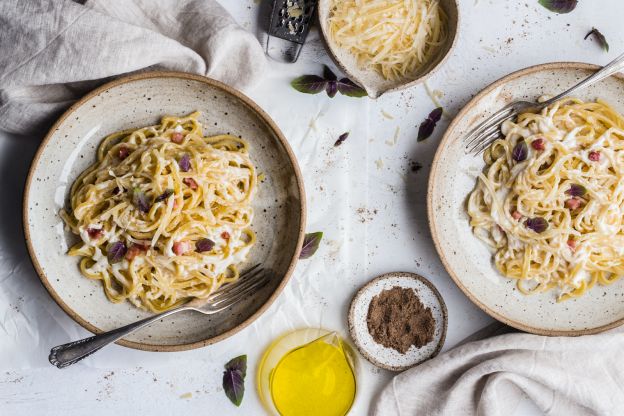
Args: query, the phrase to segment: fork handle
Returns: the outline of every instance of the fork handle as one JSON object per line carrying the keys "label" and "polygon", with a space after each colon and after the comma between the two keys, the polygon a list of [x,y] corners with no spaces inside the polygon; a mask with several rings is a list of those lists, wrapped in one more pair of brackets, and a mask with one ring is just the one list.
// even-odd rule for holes
{"label": "fork handle", "polygon": [[566,91],[556,96],[542,104],[543,108],[567,96],[571,95],[576,91],[580,89],[585,88],[606,78],[620,71],[624,70],[624,53],[614,60],[590,76],[586,78]]}
{"label": "fork handle", "polygon": [[127,325],[116,329],[62,345],[57,346],[51,349],[49,357],[49,362],[59,368],[65,368],[79,361],[96,352],[107,345],[116,341],[137,330],[165,317],[184,310],[194,309],[188,305],[184,305],[161,313]]}

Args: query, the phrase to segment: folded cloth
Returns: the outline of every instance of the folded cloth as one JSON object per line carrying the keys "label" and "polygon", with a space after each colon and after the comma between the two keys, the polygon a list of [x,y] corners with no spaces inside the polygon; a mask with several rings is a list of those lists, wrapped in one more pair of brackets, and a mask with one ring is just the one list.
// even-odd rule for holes
{"label": "folded cloth", "polygon": [[609,333],[599,335],[576,337],[548,337],[524,334],[504,335],[463,345],[396,376],[384,389],[374,407],[374,416],[449,415],[455,416],[486,415],[511,416],[522,398],[528,396],[545,414],[570,416],[581,415],[624,415],[624,333]]}
{"label": "folded cloth", "polygon": [[18,133],[31,133],[48,123],[81,95],[115,76],[141,70],[158,68],[195,73],[212,77],[240,89],[247,89],[259,81],[266,67],[266,60],[260,44],[254,36],[240,27],[226,11],[214,0],[89,0],[83,5],[70,0],[1,0],[0,5],[0,130]]}

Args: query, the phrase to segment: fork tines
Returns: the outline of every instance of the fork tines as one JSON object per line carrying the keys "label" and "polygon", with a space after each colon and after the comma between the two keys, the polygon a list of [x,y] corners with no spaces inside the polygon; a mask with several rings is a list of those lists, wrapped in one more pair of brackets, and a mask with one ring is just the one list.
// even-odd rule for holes
{"label": "fork tines", "polygon": [[500,128],[502,123],[518,115],[517,111],[510,105],[509,105],[495,113],[479,124],[479,125],[472,129],[464,139],[466,143],[465,150],[467,154],[473,153],[473,154],[477,155],[486,149],[496,138],[500,136]]}

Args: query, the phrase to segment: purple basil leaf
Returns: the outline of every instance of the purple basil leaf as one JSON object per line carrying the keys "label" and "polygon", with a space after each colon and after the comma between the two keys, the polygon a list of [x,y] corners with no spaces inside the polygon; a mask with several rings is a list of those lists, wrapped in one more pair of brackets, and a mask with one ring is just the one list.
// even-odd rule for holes
{"label": "purple basil leaf", "polygon": [[333,81],[337,80],[337,77],[330,68],[326,65],[324,65],[323,77],[328,81]]}
{"label": "purple basil leaf", "polygon": [[343,78],[338,81],[337,86],[338,91],[343,95],[351,97],[364,97],[368,95],[366,91],[361,87],[357,85],[352,81],[347,78]]}
{"label": "purple basil leaf", "polygon": [[539,0],[539,4],[551,11],[557,13],[562,13],[560,14],[568,13],[575,9],[579,0]]}
{"label": "purple basil leaf", "polygon": [[346,133],[341,134],[337,140],[334,144],[334,146],[339,146],[348,138],[349,134],[349,132],[344,132]]}
{"label": "purple basil leaf", "polygon": [[536,217],[528,219],[524,223],[526,227],[536,232],[537,233],[541,233],[545,231],[548,227],[548,222],[543,218],[539,217]]}
{"label": "purple basil leaf", "polygon": [[207,238],[199,239],[196,243],[196,251],[201,253],[202,252],[206,252],[212,250],[215,244],[215,242]]}
{"label": "purple basil leaf", "polygon": [[182,172],[187,172],[191,170],[190,155],[188,154],[184,154],[179,161],[178,164]]}
{"label": "purple basil leaf", "polygon": [[175,192],[171,189],[166,189],[162,194],[155,199],[155,202],[161,202],[165,200]]}
{"label": "purple basil leaf", "polygon": [[318,94],[326,89],[327,81],[320,76],[312,75],[305,75],[295,79],[291,82],[291,86],[300,92],[310,94]]}
{"label": "purple basil leaf", "polygon": [[122,261],[127,251],[126,245],[123,242],[119,241],[118,242],[112,243],[107,246],[107,256],[109,263],[113,264]]}
{"label": "purple basil leaf", "polygon": [[438,107],[432,111],[424,121],[420,124],[417,139],[418,142],[423,141],[430,137],[434,130],[438,122],[441,118],[443,111],[442,107]]}
{"label": "purple basil leaf", "polygon": [[226,395],[234,405],[240,406],[243,398],[245,388],[244,387],[244,380],[246,376],[247,364],[247,355],[242,355],[232,359],[227,363],[225,365],[225,370],[223,374],[223,387]]}
{"label": "purple basil leaf", "polygon": [[141,212],[145,213],[149,212],[150,206],[146,194],[137,187],[134,187],[132,195],[132,202]]}
{"label": "purple basil leaf", "polygon": [[512,157],[514,161],[519,162],[523,161],[527,158],[528,154],[528,147],[525,141],[519,141],[514,147],[512,151]]}
{"label": "purple basil leaf", "polygon": [[329,97],[332,98],[335,96],[338,90],[337,83],[337,81],[333,80],[327,82],[326,92]]}
{"label": "purple basil leaf", "polygon": [[587,34],[584,39],[586,40],[589,37],[593,35],[594,38],[598,43],[601,47],[601,48],[607,52],[609,52],[609,45],[605,37],[597,28],[593,27],[591,31],[587,33]]}
{"label": "purple basil leaf", "polygon": [[570,188],[569,189],[565,191],[565,194],[572,196],[579,197],[584,195],[587,191],[585,187],[581,185],[575,184],[571,184]]}
{"label": "purple basil leaf", "polygon": [[246,355],[242,355],[232,359],[227,363],[225,365],[225,369],[227,370],[231,370],[240,371],[244,379],[245,376],[246,378],[247,362],[247,357]]}
{"label": "purple basil leaf", "polygon": [[228,398],[234,405],[238,407],[242,402],[244,394],[244,376],[240,371],[236,370],[226,370],[223,374],[223,388],[225,393]]}
{"label": "purple basil leaf", "polygon": [[316,232],[314,233],[307,233],[304,238],[302,249],[300,255],[299,259],[305,259],[309,258],[314,255],[318,248],[321,240],[323,236],[323,232]]}

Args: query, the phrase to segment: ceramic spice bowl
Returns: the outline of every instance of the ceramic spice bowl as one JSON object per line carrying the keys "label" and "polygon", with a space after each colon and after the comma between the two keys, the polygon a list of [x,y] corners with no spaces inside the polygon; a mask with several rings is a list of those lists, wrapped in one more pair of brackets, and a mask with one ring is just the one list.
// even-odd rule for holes
{"label": "ceramic spice bowl", "polygon": [[[437,355],[440,351],[445,341],[448,317],[445,302],[433,284],[423,277],[414,273],[402,272],[394,272],[379,276],[368,283],[359,290],[352,300],[348,316],[348,323],[350,334],[357,348],[366,359],[378,367],[393,371],[402,371],[417,365]],[[432,340],[419,348],[413,345],[403,354],[393,348],[389,348],[377,343],[369,331],[367,320],[371,301],[382,292],[396,287],[413,289],[423,306],[430,309],[435,323]]]}
{"label": "ceramic spice bowl", "polygon": [[436,54],[427,62],[406,78],[394,80],[388,80],[374,70],[360,68],[354,56],[347,51],[339,47],[332,39],[329,33],[329,19],[332,4],[334,0],[320,0],[317,7],[320,25],[321,33],[330,55],[338,67],[352,80],[363,87],[371,98],[377,98],[385,93],[402,90],[423,82],[442,66],[453,50],[458,38],[460,23],[459,9],[457,0],[440,0],[439,3],[447,17],[447,31],[448,35]]}

